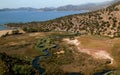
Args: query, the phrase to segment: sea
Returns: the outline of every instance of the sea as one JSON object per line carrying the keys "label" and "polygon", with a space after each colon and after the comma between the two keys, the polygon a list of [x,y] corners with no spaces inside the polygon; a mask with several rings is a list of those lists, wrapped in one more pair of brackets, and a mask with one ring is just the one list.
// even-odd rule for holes
{"label": "sea", "polygon": [[45,21],[50,20],[61,17],[74,14],[78,14],[86,12],[87,11],[0,11],[0,30],[4,30],[8,28],[4,25],[6,24],[9,23],[20,23],[23,22],[21,23],[36,21]]}

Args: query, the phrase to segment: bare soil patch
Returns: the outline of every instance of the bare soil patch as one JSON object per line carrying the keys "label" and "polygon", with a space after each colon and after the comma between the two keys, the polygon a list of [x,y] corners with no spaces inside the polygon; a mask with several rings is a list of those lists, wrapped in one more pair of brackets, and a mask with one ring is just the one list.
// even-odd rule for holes
{"label": "bare soil patch", "polygon": [[[111,61],[111,65],[113,63],[113,59],[109,53],[108,54],[107,50],[103,50],[102,48],[100,49],[92,49],[86,48],[88,49],[84,48],[81,48],[81,45],[80,40],[79,42],[77,38],[73,39],[75,40],[71,40],[68,38],[62,39],[68,43],[68,44],[75,45],[77,48],[79,53],[80,52],[85,53],[92,56],[93,58],[102,59],[110,59]],[[96,42],[96,44],[97,44],[97,43]]]}

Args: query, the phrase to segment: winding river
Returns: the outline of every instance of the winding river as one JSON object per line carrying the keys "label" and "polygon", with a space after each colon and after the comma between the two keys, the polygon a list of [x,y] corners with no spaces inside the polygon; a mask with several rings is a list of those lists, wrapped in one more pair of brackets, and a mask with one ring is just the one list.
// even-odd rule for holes
{"label": "winding river", "polygon": [[40,74],[43,74],[45,71],[46,70],[42,68],[39,66],[40,58],[43,56],[41,55],[39,56],[38,56],[33,60],[32,64],[35,69],[39,71]]}
{"label": "winding river", "polygon": [[[39,71],[40,75],[41,74],[45,73],[45,69],[40,67],[40,64],[39,63],[41,58],[43,57],[47,57],[51,56],[51,51],[50,53],[49,49],[44,49],[46,50],[42,50],[45,54],[46,55],[41,55],[36,57],[33,61],[32,64],[35,69]],[[57,48],[56,44],[55,46],[51,47],[53,48]]]}
{"label": "winding river", "polygon": [[[42,57],[48,57],[52,55],[50,51],[48,50],[52,48],[57,49],[59,47],[56,45],[52,45],[54,46],[51,46],[45,49],[43,47],[42,53],[43,51],[44,55],[40,55],[36,57],[35,58],[32,63],[32,66],[38,71],[39,71],[40,74],[44,74],[46,70],[40,66],[40,61]],[[39,42],[39,44],[36,46],[38,50],[42,50],[40,48],[44,45],[46,44],[46,42],[48,46],[49,42],[47,41],[51,41],[49,39],[47,40],[42,40],[43,42],[42,43],[44,43],[45,43],[45,44],[41,44],[41,43],[42,42]],[[97,73],[93,74],[96,75],[104,75],[112,70],[104,70],[104,71]],[[67,75],[82,75],[84,74],[76,73],[70,73]]]}
{"label": "winding river", "polygon": [[[40,66],[39,62],[40,64],[40,59],[43,57],[47,57],[51,56],[51,51],[50,53],[49,49],[46,49],[42,51],[46,54],[45,55],[41,55],[36,57],[33,61],[32,64],[35,69],[39,71],[40,75],[41,74],[45,73],[45,69],[40,67]],[[103,75],[111,71],[112,70],[107,70],[100,72],[93,75]],[[84,74],[76,73],[69,73],[69,75],[82,75]],[[52,48],[57,48],[57,46],[55,46]]]}

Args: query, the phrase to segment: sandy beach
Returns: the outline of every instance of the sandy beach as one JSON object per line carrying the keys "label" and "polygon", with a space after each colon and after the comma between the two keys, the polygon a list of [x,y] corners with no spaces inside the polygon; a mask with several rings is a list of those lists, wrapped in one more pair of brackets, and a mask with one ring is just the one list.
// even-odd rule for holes
{"label": "sandy beach", "polygon": [[[0,37],[6,34],[12,35],[11,34],[13,33],[11,32],[15,30],[13,29],[10,29],[6,30],[0,30]],[[18,33],[26,33],[21,29],[16,29],[20,32]]]}

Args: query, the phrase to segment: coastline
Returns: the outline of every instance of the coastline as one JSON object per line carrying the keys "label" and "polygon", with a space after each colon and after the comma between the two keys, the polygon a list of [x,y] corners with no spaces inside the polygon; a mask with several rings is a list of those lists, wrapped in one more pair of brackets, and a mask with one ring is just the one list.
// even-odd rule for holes
{"label": "coastline", "polygon": [[5,30],[9,29],[6,25],[2,24],[0,24],[0,32],[1,30]]}

